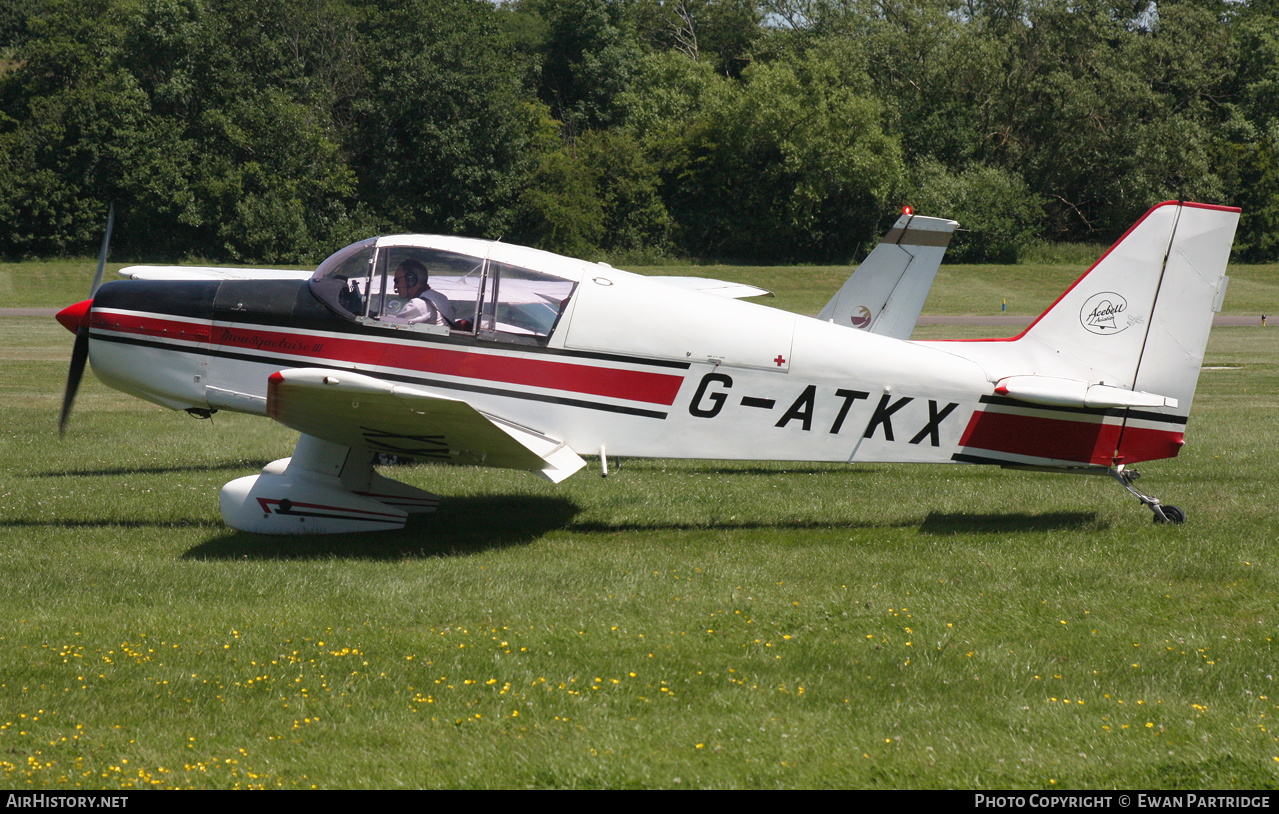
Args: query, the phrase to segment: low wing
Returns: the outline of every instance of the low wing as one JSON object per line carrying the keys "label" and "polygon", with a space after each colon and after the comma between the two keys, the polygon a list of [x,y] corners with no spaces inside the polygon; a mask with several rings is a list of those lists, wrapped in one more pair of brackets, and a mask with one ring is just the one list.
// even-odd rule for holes
{"label": "low wing", "polygon": [[883,239],[818,315],[821,320],[898,339],[909,339],[913,331],[950,239],[958,225],[955,221],[904,214]]}
{"label": "low wing", "polygon": [[670,285],[686,289],[700,291],[734,299],[763,296],[774,296],[771,291],[749,285],[707,278],[683,276],[653,276],[648,279],[660,280]]}
{"label": "low wing", "polygon": [[409,386],[397,384],[351,372],[314,368],[282,369],[270,377],[267,399],[267,414],[288,427],[337,444],[423,459],[534,471],[557,483],[583,467],[586,463],[565,444],[526,427],[480,411],[461,400],[446,398]]}
{"label": "low wing", "polygon": [[123,277],[142,280],[242,280],[284,279],[307,280],[313,276],[314,270],[263,269],[222,267],[168,266],[130,266],[120,269],[119,274]]}

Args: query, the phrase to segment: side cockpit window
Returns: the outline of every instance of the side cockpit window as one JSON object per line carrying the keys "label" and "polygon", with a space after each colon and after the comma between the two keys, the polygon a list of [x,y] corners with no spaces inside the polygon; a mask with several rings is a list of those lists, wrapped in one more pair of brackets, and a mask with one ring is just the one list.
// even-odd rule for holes
{"label": "side cockpit window", "polygon": [[480,315],[480,333],[483,338],[526,344],[545,344],[558,322],[575,287],[575,282],[558,277],[503,263],[489,262],[487,289]]}
{"label": "side cockpit window", "polygon": [[483,289],[485,260],[479,257],[415,246],[378,246],[376,237],[344,248],[324,261],[311,278],[310,288],[314,295],[336,313],[349,319],[390,328],[410,328],[433,333],[473,333]]}
{"label": "side cockpit window", "polygon": [[391,325],[432,325],[445,327],[454,332],[472,333],[483,287],[484,258],[439,250],[416,247],[391,246],[379,249],[374,274],[368,316],[380,322]]}

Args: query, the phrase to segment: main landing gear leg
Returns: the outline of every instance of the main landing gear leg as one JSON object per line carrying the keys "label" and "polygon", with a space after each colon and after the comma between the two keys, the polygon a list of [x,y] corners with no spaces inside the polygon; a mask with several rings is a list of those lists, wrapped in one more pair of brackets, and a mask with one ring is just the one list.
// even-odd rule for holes
{"label": "main landing gear leg", "polygon": [[1135,489],[1132,484],[1141,475],[1138,471],[1125,469],[1123,464],[1110,468],[1109,474],[1142,503],[1152,510],[1154,522],[1180,524],[1185,523],[1185,513],[1179,508],[1173,505],[1162,504],[1160,500]]}

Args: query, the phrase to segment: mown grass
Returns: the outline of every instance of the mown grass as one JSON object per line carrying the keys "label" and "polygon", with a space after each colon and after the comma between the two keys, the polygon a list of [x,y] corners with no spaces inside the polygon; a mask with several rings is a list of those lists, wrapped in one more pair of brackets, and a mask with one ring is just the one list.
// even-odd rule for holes
{"label": "mown grass", "polygon": [[[1181,458],[1147,465],[1141,486],[1187,510],[1185,527],[1153,526],[1149,513],[1107,479],[1018,473],[974,467],[844,466],[620,460],[607,480],[586,470],[556,487],[521,473],[427,466],[395,468],[394,476],[444,495],[440,510],[392,534],[276,540],[231,532],[217,516],[220,484],[291,452],[294,436],[268,421],[220,414],[206,423],[140,403],[86,378],[68,436],[59,440],[55,421],[72,337],[46,317],[0,319],[0,404],[6,416],[0,474],[0,783],[7,787],[644,787],[1279,788],[1276,667],[1279,495],[1265,468],[1279,452],[1273,417],[1279,381],[1274,333],[1251,327],[1215,330],[1204,373]],[[965,330],[926,327],[928,339]]]}

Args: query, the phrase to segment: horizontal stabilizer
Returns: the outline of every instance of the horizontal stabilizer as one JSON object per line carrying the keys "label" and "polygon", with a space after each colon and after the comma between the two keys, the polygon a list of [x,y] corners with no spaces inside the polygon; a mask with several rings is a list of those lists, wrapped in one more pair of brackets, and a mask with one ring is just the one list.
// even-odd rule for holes
{"label": "horizontal stabilizer", "polygon": [[1177,407],[1177,399],[1156,394],[1131,390],[1100,384],[1091,384],[1082,380],[1033,375],[1004,377],[996,384],[996,392],[1001,395],[1031,403],[1049,406],[1102,408],[1144,408]]}
{"label": "horizontal stabilizer", "polygon": [[286,426],[336,444],[418,459],[534,471],[554,482],[562,481],[586,463],[566,445],[534,430],[482,412],[461,400],[446,398],[408,385],[400,385],[352,372],[314,368],[285,369],[270,376],[267,400],[267,414]]}

